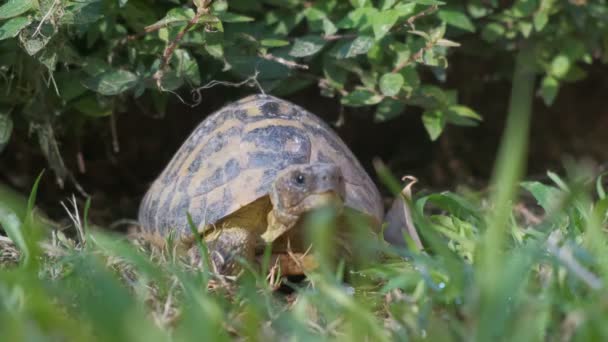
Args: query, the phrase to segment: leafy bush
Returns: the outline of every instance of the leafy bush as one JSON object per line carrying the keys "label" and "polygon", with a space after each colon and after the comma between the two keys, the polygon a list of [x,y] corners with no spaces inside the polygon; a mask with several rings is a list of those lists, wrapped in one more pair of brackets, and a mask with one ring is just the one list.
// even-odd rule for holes
{"label": "leafy bush", "polygon": [[316,83],[324,96],[339,96],[344,106],[376,106],[376,119],[387,120],[400,114],[406,105],[420,106],[426,109],[425,121],[432,138],[439,136],[445,120],[459,124],[472,124],[480,118],[474,111],[458,104],[455,91],[444,91],[427,81],[421,81],[421,65],[439,73],[447,66],[447,49],[458,44],[445,38],[446,22],[436,17],[439,1],[383,2],[374,5],[369,1],[323,1],[312,3],[297,1],[193,1],[173,1],[151,2],[140,0],[118,1],[91,0],[81,1],[7,1],[1,8],[0,59],[4,92],[0,95],[2,139],[6,143],[12,120],[23,120],[37,134],[42,150],[61,180],[67,175],[57,143],[59,128],[62,135],[77,134],[86,121],[120,112],[130,99],[144,97],[151,99],[156,112],[163,114],[170,96],[178,96],[187,104],[198,105],[204,101],[201,93],[206,88],[217,84],[234,85],[254,84],[262,90],[284,96]]}
{"label": "leafy bush", "polygon": [[[413,106],[423,108],[422,119],[431,138],[436,140],[446,124],[473,125],[482,118],[474,111],[458,103],[457,91],[437,87],[445,80],[449,52],[455,48],[467,53],[482,54],[490,58],[512,54],[526,44],[535,44],[533,66],[544,75],[539,90],[546,103],[552,103],[562,82],[577,81],[586,75],[578,62],[591,63],[595,57],[606,61],[608,11],[605,0],[585,1],[521,0],[507,3],[496,1],[454,1],[447,3],[434,0],[395,1],[335,0],[309,2],[293,0],[235,1],[182,0],[149,2],[142,0],[8,0],[0,9],[0,66],[2,90],[0,97],[0,148],[7,143],[14,121],[24,122],[15,131],[33,130],[36,134],[42,150],[60,179],[67,175],[57,143],[61,136],[77,134],[86,121],[122,112],[130,99],[149,98],[156,113],[164,113],[170,96],[177,96],[190,105],[203,104],[202,91],[210,86],[254,84],[262,90],[283,96],[316,84],[323,96],[338,97],[344,106],[374,106],[377,121],[389,120]],[[512,69],[497,68],[498,77],[511,74]]]}

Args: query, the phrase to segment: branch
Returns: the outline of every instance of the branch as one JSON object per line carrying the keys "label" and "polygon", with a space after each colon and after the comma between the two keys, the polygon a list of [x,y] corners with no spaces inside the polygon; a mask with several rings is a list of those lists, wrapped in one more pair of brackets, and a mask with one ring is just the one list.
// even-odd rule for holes
{"label": "branch", "polygon": [[179,43],[183,38],[188,31],[200,20],[201,16],[208,12],[208,6],[212,1],[206,1],[204,5],[199,7],[195,15],[177,35],[175,38],[164,50],[161,64],[159,68],[156,72],[153,77],[156,81],[158,88],[163,89],[161,83],[165,68],[166,68],[172,56],[174,51]]}
{"label": "branch", "polygon": [[438,5],[432,5],[432,6],[409,18],[406,22],[410,27],[413,30],[415,30],[414,22],[420,18],[431,14],[438,10]]}
{"label": "branch", "polygon": [[430,39],[425,46],[412,55],[406,60],[395,67],[392,72],[395,73],[399,72],[401,70],[414,62],[422,57],[424,53],[434,47],[435,43],[431,40]]}
{"label": "branch", "polygon": [[299,69],[308,70],[308,65],[302,64],[282,58],[282,57],[275,56],[269,53],[265,53],[265,54],[260,53],[259,56],[260,57],[264,59],[276,62],[286,66],[287,67],[291,69]]}

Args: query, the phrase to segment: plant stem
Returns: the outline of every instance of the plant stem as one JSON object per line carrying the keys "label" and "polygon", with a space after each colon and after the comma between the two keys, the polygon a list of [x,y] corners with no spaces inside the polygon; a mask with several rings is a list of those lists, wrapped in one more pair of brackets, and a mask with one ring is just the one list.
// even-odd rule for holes
{"label": "plant stem", "polygon": [[[516,195],[519,182],[525,170],[534,87],[535,74],[534,69],[534,45],[528,40],[520,50],[516,58],[513,76],[511,94],[505,130],[501,142],[492,180],[494,191],[492,198],[493,209],[487,216],[487,230],[483,238],[483,244],[480,255],[476,258],[480,269],[480,308],[488,317],[498,313],[494,310],[506,310],[506,308],[495,308],[491,303],[497,289],[502,282],[504,266],[506,262],[503,251],[511,210],[512,202]],[[487,334],[498,333],[489,331],[482,321],[478,328],[479,338],[492,338]]]}

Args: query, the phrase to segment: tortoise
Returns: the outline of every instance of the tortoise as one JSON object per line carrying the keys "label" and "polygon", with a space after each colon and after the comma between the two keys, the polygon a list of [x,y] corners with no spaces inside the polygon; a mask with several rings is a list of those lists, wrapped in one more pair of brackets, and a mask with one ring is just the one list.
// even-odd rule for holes
{"label": "tortoise", "polygon": [[[285,252],[287,247],[302,252],[306,250],[302,235],[302,216],[316,208],[330,204],[340,211],[346,208],[361,213],[367,218],[372,232],[379,233],[384,215],[382,200],[378,188],[346,145],[323,120],[299,106],[271,95],[260,94],[249,96],[225,106],[209,116],[196,127],[143,197],[139,210],[138,219],[144,232],[164,236],[173,229],[182,237],[192,236],[187,216],[189,212],[195,226],[208,243],[211,258],[219,273],[231,273],[234,269],[234,255],[241,255],[251,260],[264,244],[272,244],[273,253]],[[393,206],[392,217],[400,217],[394,213],[399,206]],[[389,228],[398,224],[391,222]]]}

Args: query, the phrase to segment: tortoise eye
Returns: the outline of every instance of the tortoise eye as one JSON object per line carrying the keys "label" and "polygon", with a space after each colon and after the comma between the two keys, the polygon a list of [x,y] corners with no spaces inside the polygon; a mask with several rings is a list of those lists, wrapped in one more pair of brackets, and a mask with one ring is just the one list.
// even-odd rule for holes
{"label": "tortoise eye", "polygon": [[305,178],[303,174],[298,173],[294,178],[294,179],[296,183],[301,185],[305,183]]}

